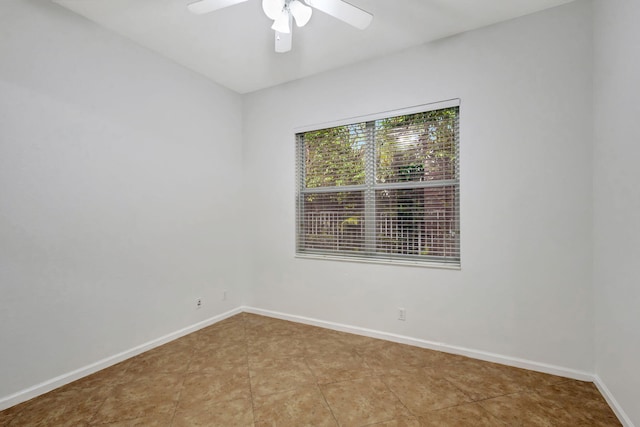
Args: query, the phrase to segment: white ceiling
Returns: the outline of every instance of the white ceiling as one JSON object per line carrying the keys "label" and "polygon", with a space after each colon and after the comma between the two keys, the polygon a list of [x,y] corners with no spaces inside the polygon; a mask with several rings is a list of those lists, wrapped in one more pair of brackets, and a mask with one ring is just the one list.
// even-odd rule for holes
{"label": "white ceiling", "polygon": [[262,13],[261,0],[252,0],[204,15],[194,15],[187,11],[186,5],[195,0],[54,0],[59,4],[162,55],[239,93],[246,93],[401,50],[437,39],[563,4],[573,0],[348,0],[352,4],[374,14],[373,24],[365,30],[358,30],[319,11],[315,10],[308,26],[293,29],[293,51],[283,54],[274,53],[274,32],[270,29],[271,21]]}

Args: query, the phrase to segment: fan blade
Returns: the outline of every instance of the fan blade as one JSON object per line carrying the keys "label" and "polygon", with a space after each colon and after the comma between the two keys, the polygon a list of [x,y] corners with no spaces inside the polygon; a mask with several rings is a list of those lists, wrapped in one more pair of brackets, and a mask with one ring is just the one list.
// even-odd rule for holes
{"label": "fan blade", "polygon": [[291,15],[288,10],[283,10],[280,16],[276,19],[271,27],[274,30],[279,33],[291,33]]}
{"label": "fan blade", "polygon": [[290,51],[292,47],[292,32],[288,33],[280,33],[276,31],[275,34],[275,51],[278,53],[284,53]]}
{"label": "fan blade", "polygon": [[294,0],[290,2],[289,7],[290,11],[294,18],[298,27],[302,27],[306,25],[309,21],[312,15],[312,8],[304,4],[298,0]]}
{"label": "fan blade", "polygon": [[194,14],[203,14],[244,2],[248,0],[201,0],[196,2],[188,4],[187,9]]}
{"label": "fan blade", "polygon": [[341,0],[304,0],[308,5],[313,7],[344,22],[353,26],[359,29],[364,29],[368,27],[372,21],[373,15],[361,9]]}
{"label": "fan blade", "polygon": [[275,20],[280,16],[284,8],[285,4],[285,0],[262,0],[262,7],[264,12],[270,19]]}

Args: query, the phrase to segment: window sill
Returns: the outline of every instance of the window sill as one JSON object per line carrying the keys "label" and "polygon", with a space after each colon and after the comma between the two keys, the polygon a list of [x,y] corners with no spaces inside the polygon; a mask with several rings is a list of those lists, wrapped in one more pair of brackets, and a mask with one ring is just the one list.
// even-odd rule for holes
{"label": "window sill", "polygon": [[331,255],[307,254],[295,254],[294,257],[299,259],[322,260],[345,262],[350,262],[370,264],[376,264],[402,266],[443,269],[450,270],[461,270],[461,266],[452,264],[427,261],[400,260],[388,259],[374,259],[350,257]]}

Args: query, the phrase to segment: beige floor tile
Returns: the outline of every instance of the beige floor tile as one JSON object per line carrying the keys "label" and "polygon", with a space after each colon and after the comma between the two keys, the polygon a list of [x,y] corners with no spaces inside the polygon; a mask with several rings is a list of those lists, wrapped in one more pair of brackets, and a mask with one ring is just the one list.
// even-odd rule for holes
{"label": "beige floor tile", "polygon": [[335,331],[320,327],[306,324],[296,324],[297,328],[296,329],[299,334],[310,337],[319,335],[327,333],[334,333]]}
{"label": "beige floor tile", "polygon": [[196,340],[195,334],[189,334],[156,348],[150,351],[152,352],[156,350],[167,353],[174,353],[179,352],[185,355],[187,355],[195,350],[194,343]]}
{"label": "beige floor tile", "polygon": [[177,411],[173,419],[172,427],[253,427],[254,423],[251,400],[247,399],[240,399],[225,402],[221,402],[208,406],[206,410],[197,412],[193,411]]}
{"label": "beige floor tile", "polygon": [[477,360],[465,358],[465,362],[469,368],[476,366],[480,371],[487,370],[500,374],[502,376],[522,385],[524,389],[532,390],[550,385],[561,383],[567,381],[566,378],[534,371]]}
{"label": "beige floor tile", "polygon": [[612,427],[623,426],[620,422],[613,411],[604,400],[594,400],[588,401],[559,402],[560,406],[570,414],[572,422],[582,425],[587,425],[597,427]]}
{"label": "beige floor tile", "polygon": [[439,367],[464,361],[465,357],[435,351],[422,348],[395,343],[381,341],[358,351],[365,359],[369,366],[380,373],[388,373],[388,369],[394,369],[400,371],[416,367]]}
{"label": "beige floor tile", "polygon": [[117,421],[130,420],[143,417],[159,416],[173,412],[176,406],[183,380],[183,376],[178,374],[170,374],[161,373],[157,374],[149,374],[137,377],[128,383],[116,387],[111,396],[107,398],[93,419],[92,423],[104,423]]}
{"label": "beige floor tile", "polygon": [[218,331],[225,329],[232,328],[238,328],[236,327],[245,328],[245,320],[244,315],[245,314],[241,313],[225,319],[207,327],[199,330],[203,332]]}
{"label": "beige floor tile", "polygon": [[79,426],[86,422],[90,422],[95,416],[104,401],[104,398],[97,398],[91,395],[86,395],[80,392],[79,395],[75,398],[73,402],[69,402],[65,407],[65,410],[62,417],[65,425],[70,425]]}
{"label": "beige floor tile", "polygon": [[169,413],[161,415],[154,416],[144,417],[128,420],[116,421],[111,423],[101,424],[90,424],[90,427],[168,427],[171,425],[171,421],[173,417],[173,413]]}
{"label": "beige floor tile", "polygon": [[105,385],[96,388],[95,374],[86,378],[64,386],[39,397],[15,406],[5,411],[0,412],[0,426],[8,425],[10,420],[16,419],[14,425],[46,425],[54,423],[61,425],[77,424],[81,425],[92,418],[102,403],[106,398],[110,389]]}
{"label": "beige floor tile", "polygon": [[613,427],[622,425],[593,384],[331,330],[250,314],[242,313],[29,401],[0,412],[0,426],[152,426],[195,426],[254,426],[254,404],[257,426],[333,425],[338,421],[343,425],[400,427],[435,426],[466,426],[540,425]]}
{"label": "beige floor tile", "polygon": [[270,317],[246,312],[241,314],[243,318],[245,326],[248,327],[274,322],[278,322],[281,320]]}
{"label": "beige floor tile", "polygon": [[331,336],[322,334],[315,334],[315,336],[306,336],[302,338],[305,349],[305,355],[313,357],[325,357],[337,354],[349,354],[356,353],[356,347],[344,343]]}
{"label": "beige floor tile", "polygon": [[421,375],[402,375],[384,376],[383,381],[387,384],[390,389],[411,412],[415,415],[421,415],[434,410],[455,406],[466,403],[470,403],[469,397],[459,389],[445,379],[430,375],[423,374]]}
{"label": "beige floor tile", "polygon": [[246,338],[248,342],[252,342],[254,340],[258,338],[265,337],[289,337],[291,338],[300,336],[302,334],[299,329],[287,325],[279,324],[268,325],[263,325],[254,327],[250,327],[246,328]]}
{"label": "beige floor tile", "polygon": [[515,378],[506,371],[491,364],[480,364],[473,362],[462,361],[458,363],[449,365],[442,366],[438,368],[429,370],[433,375],[440,376],[444,378],[463,391],[473,401],[477,401],[499,396],[515,393],[527,390],[527,385],[519,383]]}
{"label": "beige floor tile", "polygon": [[363,351],[373,346],[379,345],[383,340],[378,339],[365,336],[348,333],[339,331],[327,330],[329,332],[333,335],[338,342],[354,347],[357,351]]}
{"label": "beige floor tile", "polygon": [[551,398],[565,400],[598,400],[603,399],[597,388],[593,383],[569,379],[565,379],[564,381],[541,388],[537,390],[538,394]]}
{"label": "beige floor tile", "polygon": [[316,385],[302,388],[280,393],[271,394],[266,396],[257,396],[254,400],[254,415],[257,427],[288,426],[310,426],[325,427],[338,426],[322,394]]}
{"label": "beige floor tile", "polygon": [[245,326],[247,337],[251,339],[254,339],[261,336],[290,336],[299,334],[307,329],[293,322],[276,319],[263,318],[257,319],[251,317],[245,320]]}
{"label": "beige floor tile", "polygon": [[17,411],[15,412],[7,410],[3,411],[0,411],[0,426],[8,426],[11,421],[15,416],[17,413]]}
{"label": "beige floor tile", "polygon": [[569,426],[575,422],[567,411],[562,408],[556,403],[544,398],[533,392],[524,392],[503,396],[487,400],[480,402],[480,405],[493,415],[511,426],[531,426],[538,427]]}
{"label": "beige floor tile", "polygon": [[127,376],[126,371],[131,361],[127,360],[102,370],[73,382],[62,387],[64,389],[76,389],[85,393],[89,393],[96,396],[105,397],[110,393],[113,387],[124,383],[130,381],[130,376]]}
{"label": "beige floor tile", "polygon": [[261,358],[265,359],[303,357],[305,353],[305,346],[302,340],[296,335],[262,335],[248,341],[248,354],[250,359],[257,359]]}
{"label": "beige floor tile", "polygon": [[159,347],[135,357],[131,360],[127,370],[127,375],[144,375],[158,373],[173,373],[180,374],[185,372],[188,368],[193,352],[191,351],[182,351],[176,348],[167,349],[163,347]]}
{"label": "beige floor tile", "polygon": [[392,420],[379,423],[371,424],[365,427],[421,427],[420,423],[418,419],[413,417],[403,417],[405,418],[400,418]]}
{"label": "beige floor tile", "polygon": [[245,328],[242,324],[235,324],[220,328],[209,327],[190,335],[192,346],[197,349],[202,346],[207,345],[241,343],[246,343],[247,338]]}
{"label": "beige floor tile", "polygon": [[321,389],[333,413],[341,426],[360,426],[392,420],[398,418],[412,416],[408,410],[379,378],[372,377],[323,385]]}
{"label": "beige floor tile", "polygon": [[47,394],[27,402],[20,404],[19,407],[13,408],[15,412],[11,418],[11,425],[18,426],[32,426],[37,427],[54,425],[64,420],[63,415],[66,408],[64,404],[60,404],[60,397],[52,393]]}
{"label": "beige floor tile", "polygon": [[107,396],[97,396],[90,392],[84,392],[76,386],[67,385],[30,401],[17,406],[8,412],[11,414],[12,425],[22,426],[53,425],[61,426],[84,425],[92,419]]}
{"label": "beige floor tile", "polygon": [[197,332],[197,336],[193,337],[195,348],[197,348],[211,344],[215,345],[223,342],[230,343],[237,342],[246,343],[246,330],[245,332],[244,322],[234,321],[218,327],[217,324]]}
{"label": "beige floor tile", "polygon": [[172,414],[176,407],[177,401],[166,399],[122,399],[109,397],[104,403],[92,421],[92,423],[97,425],[107,423],[121,422],[143,418],[150,418],[168,416]]}
{"label": "beige floor tile", "polygon": [[420,356],[420,349],[395,343],[380,341],[380,342],[360,351],[359,352],[370,366],[377,371],[381,372],[390,367],[402,367],[406,366],[413,367],[424,367],[424,361]]}
{"label": "beige floor tile", "polygon": [[595,426],[620,426],[621,424],[593,383],[571,380],[559,384],[555,384],[544,388],[537,389],[536,392],[544,398],[553,402],[569,413],[571,420],[579,420],[580,424]]}
{"label": "beige floor tile", "polygon": [[295,389],[307,385],[315,384],[315,378],[303,358],[296,358],[286,359],[272,359],[249,361],[250,378],[253,395],[265,395]]}
{"label": "beige floor tile", "polygon": [[338,331],[313,326],[305,325],[304,328],[300,329],[300,334],[310,341],[324,340],[325,342],[329,341],[333,344],[345,345],[352,349],[353,349],[357,342],[351,339],[352,337],[356,339],[360,337],[359,336]]}
{"label": "beige floor tile", "polygon": [[318,356],[309,356],[305,358],[309,367],[316,378],[318,384],[324,384],[343,381],[372,376],[376,373],[366,363],[363,358],[354,352],[337,352],[332,355]]}
{"label": "beige floor tile", "polygon": [[239,367],[247,367],[247,345],[242,342],[223,343],[218,345],[200,348],[193,354],[188,368],[188,372],[214,372],[218,369],[220,365],[231,365]]}
{"label": "beige floor tile", "polygon": [[507,424],[496,418],[477,404],[467,404],[434,411],[419,417],[420,422],[422,427],[507,427]]}
{"label": "beige floor tile", "polygon": [[251,389],[248,374],[248,370],[246,366],[241,368],[230,366],[228,368],[222,367],[216,372],[206,373],[193,373],[189,374],[185,377],[182,390],[180,394],[179,410],[184,411],[190,410],[197,411],[206,408],[210,404],[228,400],[251,399]]}
{"label": "beige floor tile", "polygon": [[519,382],[530,389],[534,389],[560,383],[566,381],[566,378],[539,372],[537,372],[519,368],[509,367],[511,376],[514,380]]}

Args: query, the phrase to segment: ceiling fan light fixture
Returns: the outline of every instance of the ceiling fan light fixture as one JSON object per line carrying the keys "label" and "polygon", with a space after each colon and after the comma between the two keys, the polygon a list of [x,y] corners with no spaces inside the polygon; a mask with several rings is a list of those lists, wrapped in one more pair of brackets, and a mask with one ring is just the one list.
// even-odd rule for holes
{"label": "ceiling fan light fixture", "polygon": [[262,0],[262,7],[264,12],[269,18],[276,21],[283,11],[285,7],[285,0]]}
{"label": "ceiling fan light fixture", "polygon": [[312,8],[304,4],[298,0],[294,0],[289,3],[289,7],[290,11],[293,16],[298,27],[302,27],[306,25],[309,21],[312,15]]}
{"label": "ceiling fan light fixture", "polygon": [[287,34],[291,33],[291,15],[289,10],[284,9],[286,10],[282,10],[280,14],[274,22],[271,28],[277,32]]}
{"label": "ceiling fan light fixture", "polygon": [[[309,22],[314,8],[359,29],[364,29],[370,25],[373,18],[373,15],[343,0],[262,0],[262,7],[266,16],[274,22],[271,27],[275,32],[275,51],[281,53],[290,51],[292,47],[292,41],[293,19],[298,27],[303,27]],[[245,2],[249,0],[197,0],[187,5],[189,11],[196,14],[203,14]]]}
{"label": "ceiling fan light fixture", "polygon": [[292,34],[281,33],[275,32],[275,49],[276,53],[285,53],[291,51],[292,47]]}

